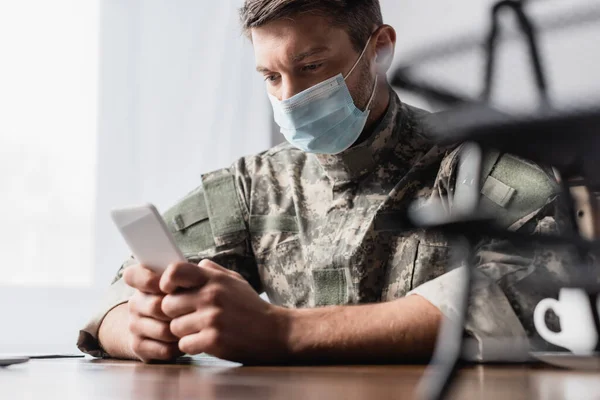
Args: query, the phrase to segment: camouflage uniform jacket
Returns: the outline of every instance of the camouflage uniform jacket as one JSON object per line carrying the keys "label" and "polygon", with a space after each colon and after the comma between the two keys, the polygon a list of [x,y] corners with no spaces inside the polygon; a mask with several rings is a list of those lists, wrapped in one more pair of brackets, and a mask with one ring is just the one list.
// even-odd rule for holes
{"label": "camouflage uniform jacket", "polygon": [[[414,200],[441,195],[451,199],[455,184],[457,150],[439,148],[427,139],[418,120],[427,113],[404,104],[392,93],[388,110],[369,139],[337,155],[309,155],[285,143],[258,155],[242,158],[230,167],[203,175],[202,184],[163,215],[179,246],[189,260],[195,262],[207,258],[238,272],[259,292],[266,291],[271,302],[286,307],[308,307],[392,301],[413,292],[423,296],[450,318],[455,316],[454,297],[461,280],[455,272],[448,272],[448,242],[437,234],[426,231],[408,231],[398,223],[399,217]],[[482,276],[476,287],[477,294],[466,329],[477,338],[488,336],[524,336],[531,312],[531,298],[514,293],[514,287],[534,265],[532,256],[519,254],[502,244],[487,242],[482,245],[478,268]],[[500,223],[507,227],[535,229],[556,225],[552,205],[558,186],[543,169],[509,156],[496,154],[491,162],[495,172],[488,174],[482,197],[496,214]],[[80,333],[78,347],[89,354],[102,355],[96,335],[102,319],[111,308],[126,301],[133,291],[121,279],[123,268],[132,263],[124,264],[110,288],[105,305]],[[528,307],[521,316],[520,306]],[[501,287],[508,277],[508,287]]]}

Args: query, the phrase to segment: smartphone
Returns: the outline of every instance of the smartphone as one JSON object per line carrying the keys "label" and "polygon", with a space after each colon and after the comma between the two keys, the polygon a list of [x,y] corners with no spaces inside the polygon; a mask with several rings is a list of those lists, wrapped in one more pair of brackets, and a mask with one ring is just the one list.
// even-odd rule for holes
{"label": "smartphone", "polygon": [[113,221],[128,245],[135,259],[141,264],[157,273],[161,273],[172,263],[187,261],[178,247],[163,219],[153,204],[145,204],[137,206],[111,210],[111,216]]}

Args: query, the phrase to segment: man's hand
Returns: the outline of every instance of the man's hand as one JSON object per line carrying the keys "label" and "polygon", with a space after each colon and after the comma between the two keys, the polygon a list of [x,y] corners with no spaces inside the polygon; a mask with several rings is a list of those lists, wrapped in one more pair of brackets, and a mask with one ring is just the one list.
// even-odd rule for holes
{"label": "man's hand", "polygon": [[125,269],[123,277],[127,284],[137,290],[128,302],[130,339],[129,344],[132,352],[136,357],[145,362],[156,360],[161,361],[166,361],[174,359],[182,354],[178,348],[178,338],[171,333],[169,326],[171,319],[162,312],[161,308],[164,296],[159,287],[160,276],[139,264]]}
{"label": "man's hand", "polygon": [[170,331],[179,338],[179,350],[189,354],[196,354],[205,352],[220,358],[247,363],[269,363],[286,360],[287,320],[285,309],[270,304],[262,300],[247,282],[237,273],[226,269],[208,260],[203,260],[199,265],[184,263],[171,265],[163,274],[160,280],[160,290],[167,294],[162,303],[162,312],[171,319]]}
{"label": "man's hand", "polygon": [[432,352],[442,315],[438,309],[422,297],[415,295],[385,303],[362,305],[324,307],[312,309],[287,309],[264,302],[241,276],[205,259],[199,265],[184,263],[171,265],[163,274],[160,280],[160,290],[167,294],[162,301],[162,312],[171,319],[170,331],[179,338],[179,350],[189,354],[208,353],[221,358],[250,364],[310,362],[390,362],[426,359]]}

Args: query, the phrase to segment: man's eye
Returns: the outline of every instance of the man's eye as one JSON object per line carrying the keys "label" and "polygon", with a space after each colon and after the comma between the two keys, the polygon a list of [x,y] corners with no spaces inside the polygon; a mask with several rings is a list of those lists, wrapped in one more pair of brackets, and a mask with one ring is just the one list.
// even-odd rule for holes
{"label": "man's eye", "polygon": [[273,83],[271,82],[275,82],[279,77],[276,75],[268,75],[267,77],[266,75],[264,80]]}
{"label": "man's eye", "polygon": [[302,67],[302,71],[307,72],[315,71],[323,65],[324,64],[320,63],[318,64],[312,64],[306,65]]}

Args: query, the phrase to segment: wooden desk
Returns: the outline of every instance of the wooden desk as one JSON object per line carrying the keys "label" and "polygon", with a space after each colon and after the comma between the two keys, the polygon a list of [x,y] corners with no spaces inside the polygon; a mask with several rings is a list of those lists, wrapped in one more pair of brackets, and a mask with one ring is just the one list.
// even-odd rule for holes
{"label": "wooden desk", "polygon": [[[301,399],[413,399],[414,389],[423,371],[424,366],[352,366],[330,367],[244,367],[211,361],[200,361],[185,365],[144,365],[140,363],[105,360],[72,359],[68,360],[36,360],[0,370],[0,399],[140,399],[147,400],[170,399],[280,399],[290,400]],[[600,375],[596,373],[578,372],[524,365],[520,366],[474,366],[463,369],[459,375],[459,383],[450,398],[457,399],[553,399],[600,399]]]}

